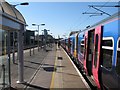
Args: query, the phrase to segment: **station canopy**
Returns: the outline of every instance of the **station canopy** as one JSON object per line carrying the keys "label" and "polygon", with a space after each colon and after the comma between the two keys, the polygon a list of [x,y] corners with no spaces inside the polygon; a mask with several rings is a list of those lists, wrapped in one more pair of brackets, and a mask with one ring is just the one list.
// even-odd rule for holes
{"label": "station canopy", "polygon": [[21,13],[12,5],[11,5],[4,0],[0,0],[0,13],[9,15],[10,17],[16,19],[14,20],[18,20],[23,23],[26,24],[25,20]]}

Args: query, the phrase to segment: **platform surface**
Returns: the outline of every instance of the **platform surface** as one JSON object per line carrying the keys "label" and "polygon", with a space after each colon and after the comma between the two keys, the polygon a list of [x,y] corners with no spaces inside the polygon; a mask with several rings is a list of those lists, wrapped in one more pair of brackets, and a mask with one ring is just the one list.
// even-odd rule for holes
{"label": "platform surface", "polygon": [[83,77],[81,77],[77,71],[75,65],[74,67],[73,63],[67,54],[62,48],[58,48],[56,52],[56,57],[55,64],[56,70],[53,74],[51,86],[51,88],[56,88],[71,89],[90,89],[84,80]]}
{"label": "platform surface", "polygon": [[17,68],[18,66],[17,60],[15,65],[11,61],[11,78],[12,76],[11,82],[12,82],[11,86],[16,89],[19,90],[50,90],[61,88],[59,89],[90,89],[87,85],[83,78],[83,77],[80,76],[75,67],[71,61],[70,59],[65,52],[61,47],[59,49],[54,43],[53,47],[47,47],[47,51],[42,49],[41,49],[39,53],[36,48],[35,50],[35,54],[30,56],[29,54],[29,50],[26,50],[24,53],[24,79],[25,83],[21,84],[17,84],[16,82],[18,79],[18,74],[17,76],[18,70]]}

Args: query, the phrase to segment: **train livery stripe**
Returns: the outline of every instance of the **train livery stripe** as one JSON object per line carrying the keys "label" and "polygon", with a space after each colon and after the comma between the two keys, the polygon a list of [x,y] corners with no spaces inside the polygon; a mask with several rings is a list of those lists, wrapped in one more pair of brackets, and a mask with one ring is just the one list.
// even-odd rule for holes
{"label": "train livery stripe", "polygon": [[113,45],[111,47],[109,46],[102,46],[103,49],[107,49],[112,50],[114,49],[114,41],[113,37],[103,37],[102,40],[112,40]]}
{"label": "train livery stripe", "polygon": [[113,49],[113,47],[103,46],[101,47],[104,49],[114,50]]}

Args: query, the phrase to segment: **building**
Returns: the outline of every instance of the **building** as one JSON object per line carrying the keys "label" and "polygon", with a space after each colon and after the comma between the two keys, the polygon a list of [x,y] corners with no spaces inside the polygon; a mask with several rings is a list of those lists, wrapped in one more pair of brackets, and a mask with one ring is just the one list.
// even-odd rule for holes
{"label": "building", "polygon": [[24,32],[24,49],[31,47],[31,45],[34,46],[35,44],[34,45],[35,41],[35,31],[27,30]]}

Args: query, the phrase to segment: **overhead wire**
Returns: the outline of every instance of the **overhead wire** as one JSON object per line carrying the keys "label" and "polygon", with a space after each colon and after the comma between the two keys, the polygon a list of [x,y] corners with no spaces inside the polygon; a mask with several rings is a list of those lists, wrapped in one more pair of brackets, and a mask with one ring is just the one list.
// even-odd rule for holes
{"label": "overhead wire", "polygon": [[[76,25],[71,28],[68,30],[70,32],[70,31],[76,31],[76,30],[79,31],[79,30],[82,30],[83,28],[78,28],[81,25],[87,22],[88,20],[90,20],[91,17],[89,16],[87,18],[83,19],[84,17],[82,17],[82,15],[79,17],[79,19],[77,19],[76,23],[78,23],[77,25],[75,24]],[[99,9],[102,9],[106,4],[110,3],[111,0],[109,0],[103,4]],[[86,11],[87,12],[91,10],[91,8],[88,8]],[[78,20],[80,21],[81,18],[82,21],[80,23],[78,23]],[[97,13],[98,11],[94,12]],[[66,33],[68,33],[67,31]],[[82,19],[83,19],[83,20]]]}
{"label": "overhead wire", "polygon": [[[111,0],[109,0],[99,8],[97,9],[102,9],[105,5],[109,3]],[[94,12],[97,13],[99,11]],[[103,14],[102,13],[102,15],[103,15]]]}
{"label": "overhead wire", "polygon": [[[79,19],[83,19],[82,15],[80,15],[75,24],[76,25],[69,29],[70,30],[76,29],[74,28],[78,26],[76,23],[81,24],[84,20],[80,23],[77,23],[81,20]],[[91,9],[89,8],[85,11],[87,12]],[[86,20],[86,19],[85,18],[85,20]]]}
{"label": "overhead wire", "polygon": [[[74,27],[70,28],[72,30],[74,30],[77,27],[78,28],[78,26],[82,25],[83,24],[86,23],[90,19],[90,16],[84,19],[83,21],[81,21],[81,23],[78,24],[78,25],[76,25]],[[105,5],[108,4],[111,0],[109,0],[103,4],[99,9],[102,9]],[[86,10],[87,13],[89,11],[91,10],[91,8],[89,8]],[[81,14],[80,18],[77,21],[83,18]],[[97,13],[98,11],[94,12]],[[81,18],[82,17],[82,18]],[[78,22],[77,22],[78,23]]]}

